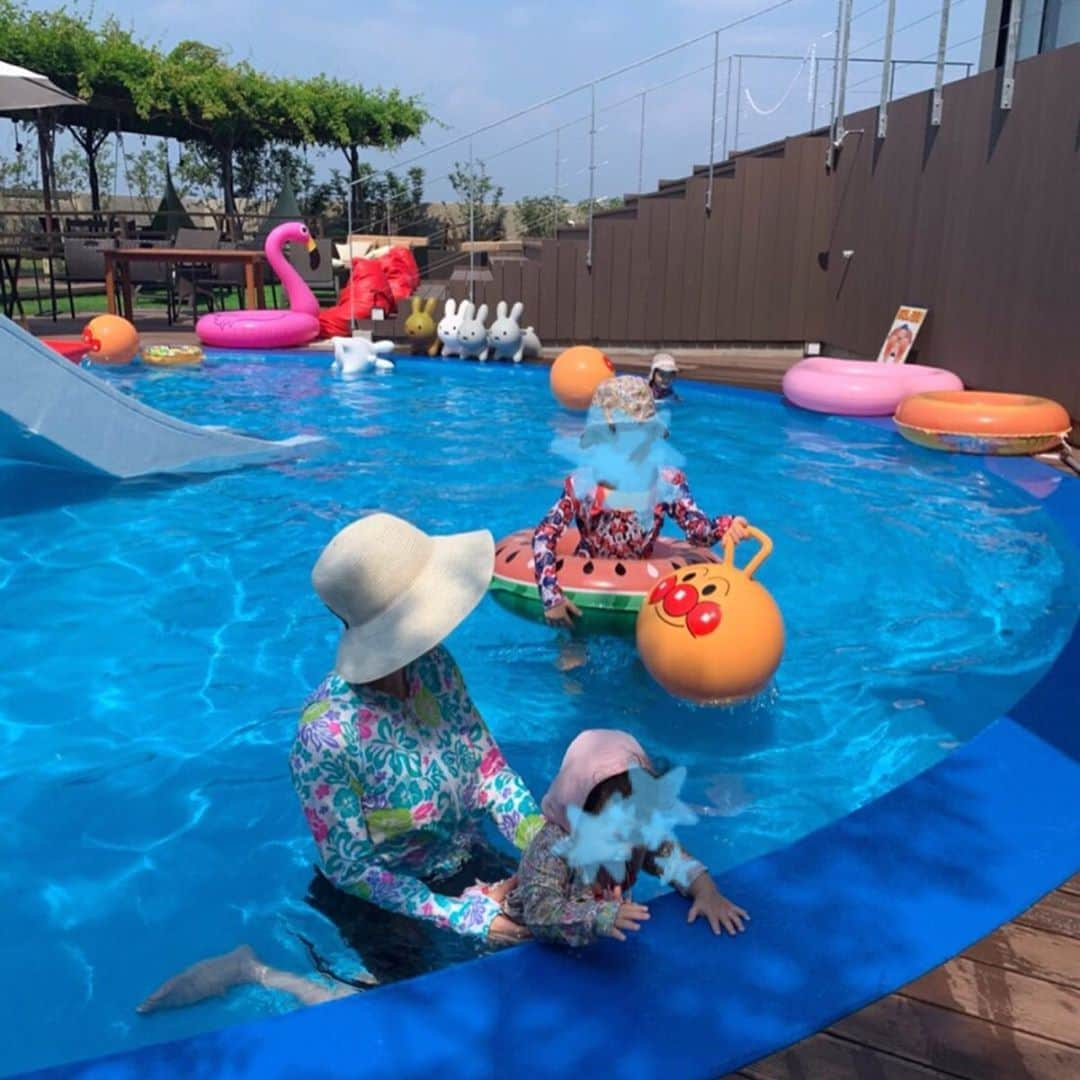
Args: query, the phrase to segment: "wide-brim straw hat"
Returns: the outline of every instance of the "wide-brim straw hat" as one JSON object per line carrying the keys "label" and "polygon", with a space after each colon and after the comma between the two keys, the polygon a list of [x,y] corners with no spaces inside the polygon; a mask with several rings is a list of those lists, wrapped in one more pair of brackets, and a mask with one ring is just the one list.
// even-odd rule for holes
{"label": "wide-brim straw hat", "polygon": [[432,537],[404,520],[388,513],[376,513],[352,523],[337,533],[320,555],[312,571],[312,584],[325,605],[346,624],[338,646],[335,671],[350,683],[369,683],[401,669],[441,642],[478,605],[490,584],[494,563],[494,539],[487,530]]}

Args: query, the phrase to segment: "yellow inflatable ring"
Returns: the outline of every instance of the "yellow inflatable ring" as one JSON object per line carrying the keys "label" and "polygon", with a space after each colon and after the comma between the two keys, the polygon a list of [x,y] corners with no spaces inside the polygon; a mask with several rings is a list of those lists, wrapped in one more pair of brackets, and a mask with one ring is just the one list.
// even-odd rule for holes
{"label": "yellow inflatable ring", "polygon": [[972,391],[935,391],[907,397],[896,410],[894,421],[901,434],[912,442],[932,448],[967,453],[994,455],[1019,455],[1040,453],[1058,446],[1071,427],[1071,419],[1062,405],[1049,399],[1025,394]]}
{"label": "yellow inflatable ring", "polygon": [[144,348],[141,355],[144,363],[154,366],[188,366],[200,364],[204,358],[204,353],[201,347],[196,345],[180,346],[158,345]]}

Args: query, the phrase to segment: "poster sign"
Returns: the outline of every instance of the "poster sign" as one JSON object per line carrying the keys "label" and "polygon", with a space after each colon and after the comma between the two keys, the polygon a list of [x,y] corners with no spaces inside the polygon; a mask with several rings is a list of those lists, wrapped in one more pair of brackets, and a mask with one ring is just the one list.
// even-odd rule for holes
{"label": "poster sign", "polygon": [[885,340],[877,359],[878,363],[904,363],[913,346],[916,337],[928,313],[928,309],[914,307],[902,306],[898,309],[890,330]]}

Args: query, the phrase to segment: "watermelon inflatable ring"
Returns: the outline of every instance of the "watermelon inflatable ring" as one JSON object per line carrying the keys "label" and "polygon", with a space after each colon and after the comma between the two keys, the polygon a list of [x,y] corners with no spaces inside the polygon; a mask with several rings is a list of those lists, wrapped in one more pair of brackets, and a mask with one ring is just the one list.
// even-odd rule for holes
{"label": "watermelon inflatable ring", "polygon": [[[645,597],[660,579],[689,564],[714,563],[721,561],[710,549],[694,546],[685,541],[657,538],[650,557],[638,560],[584,557],[574,554],[580,539],[577,529],[567,529],[559,539],[556,548],[559,583],[565,594],[583,612],[578,624],[582,629],[604,632],[633,634],[637,614]],[[496,544],[494,573],[490,589],[495,600],[511,612],[536,620],[543,621],[543,610],[535,578],[532,545],[534,529],[523,529],[507,536]]]}

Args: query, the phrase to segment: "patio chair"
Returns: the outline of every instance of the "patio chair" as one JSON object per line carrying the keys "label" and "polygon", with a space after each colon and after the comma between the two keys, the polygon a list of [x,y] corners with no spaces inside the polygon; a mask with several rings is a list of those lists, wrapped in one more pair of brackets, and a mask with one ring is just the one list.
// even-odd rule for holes
{"label": "patio chair", "polygon": [[[175,275],[175,269],[167,261],[155,262],[133,261],[128,264],[130,279],[137,298],[148,293],[165,293],[167,321],[170,327],[176,319],[178,310]],[[147,249],[162,248],[166,249],[172,246],[167,240],[156,240],[141,239],[136,241],[123,241],[120,247]]]}
{"label": "patio chair", "polygon": [[[223,309],[228,296],[235,291],[238,305],[242,306],[245,284],[244,266],[239,263],[222,263],[213,266],[210,283],[211,303],[218,301]],[[252,241],[237,243],[229,241],[221,241],[220,248],[239,250],[259,246]]]}
{"label": "patio chair", "polygon": [[315,295],[328,295],[336,300],[339,287],[339,279],[334,266],[332,241],[320,238],[317,242],[317,249],[320,259],[318,268],[313,270],[311,266],[310,255],[305,249],[296,245],[291,245],[286,251],[287,259]]}
{"label": "patio chair", "polygon": [[76,236],[65,236],[62,241],[64,265],[63,273],[55,276],[55,280],[62,282],[66,286],[71,317],[75,318],[73,284],[99,283],[104,293],[105,265],[103,251],[116,248],[116,240],[110,237]]}
{"label": "patio chair", "polygon": [[[191,300],[192,322],[197,320],[198,297],[201,295],[207,298],[209,310],[214,310],[213,287],[215,279],[212,265],[208,263],[193,262],[178,264],[176,269],[177,283],[177,311],[181,300],[182,286],[187,285]],[[182,227],[177,230],[175,245],[177,249],[202,250],[218,250],[221,246],[220,235],[216,230]]]}

